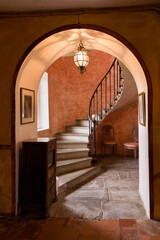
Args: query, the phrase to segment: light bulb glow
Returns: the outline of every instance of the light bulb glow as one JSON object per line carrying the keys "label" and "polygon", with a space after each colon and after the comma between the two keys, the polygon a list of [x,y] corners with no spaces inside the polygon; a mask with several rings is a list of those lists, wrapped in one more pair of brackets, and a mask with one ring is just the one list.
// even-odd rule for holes
{"label": "light bulb glow", "polygon": [[83,46],[82,42],[80,42],[79,46],[76,53],[74,57],[74,62],[76,65],[76,66],[80,68],[80,72],[83,73],[83,71],[85,68],[89,63],[89,55],[88,57],[87,52],[86,50]]}

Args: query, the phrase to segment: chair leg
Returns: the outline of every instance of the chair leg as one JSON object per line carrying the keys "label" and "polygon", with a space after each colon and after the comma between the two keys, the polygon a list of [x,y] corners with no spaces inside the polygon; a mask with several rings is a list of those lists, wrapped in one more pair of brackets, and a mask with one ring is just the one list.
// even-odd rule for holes
{"label": "chair leg", "polygon": [[136,161],[137,155],[137,148],[135,148],[134,151],[134,158]]}
{"label": "chair leg", "polygon": [[124,158],[126,158],[126,149],[124,147]]}
{"label": "chair leg", "polygon": [[117,145],[116,145],[112,148],[114,148],[114,156],[118,155],[117,154]]}

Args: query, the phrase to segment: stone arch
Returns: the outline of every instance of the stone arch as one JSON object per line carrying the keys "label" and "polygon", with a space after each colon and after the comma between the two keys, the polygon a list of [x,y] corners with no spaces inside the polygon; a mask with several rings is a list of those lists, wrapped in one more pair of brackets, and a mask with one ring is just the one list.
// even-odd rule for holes
{"label": "stone arch", "polygon": [[[13,157],[12,166],[14,170],[17,165],[18,151],[20,143],[27,138],[34,137],[36,136],[36,122],[27,126],[21,126],[18,119],[19,113],[19,87],[33,88],[36,92],[40,78],[49,65],[59,57],[67,53],[76,49],[79,41],[79,28],[84,36],[83,42],[87,48],[87,41],[90,41],[90,47],[110,53],[119,59],[125,64],[132,74],[136,82],[139,94],[142,90],[146,92],[147,114],[147,125],[145,129],[141,127],[143,134],[145,133],[145,139],[147,139],[146,146],[145,158],[149,159],[148,165],[147,167],[149,171],[149,176],[147,176],[148,188],[148,198],[144,204],[148,214],[152,219],[153,215],[153,188],[152,184],[153,167],[152,130],[152,84],[149,72],[142,58],[133,45],[120,35],[109,29],[103,27],[92,25],[78,25],[69,25],[54,30],[42,36],[33,43],[26,51],[19,62],[13,78],[12,95],[12,159]],[[14,185],[16,174],[13,170],[12,178],[13,176],[13,185]],[[13,186],[14,196],[17,191],[15,186]],[[133,66],[137,67],[139,71],[135,71]],[[140,154],[140,158],[145,156],[142,150],[142,157]],[[70,44],[68,44],[67,39],[70,39]],[[36,71],[34,66],[37,66]],[[50,51],[53,50],[54,54]],[[26,134],[27,131],[30,134]],[[143,185],[143,180],[141,185]]]}

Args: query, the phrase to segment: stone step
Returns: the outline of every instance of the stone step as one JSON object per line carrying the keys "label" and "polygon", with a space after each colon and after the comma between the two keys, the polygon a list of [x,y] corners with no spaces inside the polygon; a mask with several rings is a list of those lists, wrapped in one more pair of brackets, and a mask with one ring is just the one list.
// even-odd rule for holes
{"label": "stone step", "polygon": [[88,156],[89,149],[87,148],[82,148],[78,149],[75,148],[71,149],[57,149],[57,161],[60,160],[64,159],[68,159],[86,157]]}
{"label": "stone step", "polygon": [[87,143],[88,141],[88,134],[81,134],[67,133],[57,133],[56,135],[57,139],[69,140],[79,142],[83,142]]}
{"label": "stone step", "polygon": [[77,119],[76,122],[76,126],[80,126],[89,127],[89,120],[87,119]]}
{"label": "stone step", "polygon": [[82,184],[89,179],[97,175],[97,174],[101,172],[101,170],[99,166],[93,166],[95,167],[90,167],[85,169],[74,172],[59,176],[58,179],[59,188],[58,189],[59,194],[63,193],[67,190],[69,190],[77,186],[78,185]]}
{"label": "stone step", "polygon": [[57,140],[57,149],[66,149],[81,148],[87,148],[87,143],[85,142],[79,142],[64,140]]}
{"label": "stone step", "polygon": [[89,134],[89,127],[87,126],[88,127],[84,126],[75,126],[69,125],[71,126],[67,126],[65,127],[66,131],[66,132],[75,133]]}
{"label": "stone step", "polygon": [[86,157],[88,158],[71,159],[65,160],[61,160],[57,161],[57,169],[56,167],[57,176],[67,173],[78,170],[85,168],[92,166],[91,165],[92,158],[90,157]]}

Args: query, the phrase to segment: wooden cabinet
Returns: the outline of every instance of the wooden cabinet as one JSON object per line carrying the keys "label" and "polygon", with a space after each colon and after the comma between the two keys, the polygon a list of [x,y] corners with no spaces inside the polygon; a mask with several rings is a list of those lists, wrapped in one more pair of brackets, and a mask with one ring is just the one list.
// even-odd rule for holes
{"label": "wooden cabinet", "polygon": [[27,213],[31,212],[44,217],[48,217],[48,209],[50,205],[56,198],[56,138],[37,138],[23,142],[23,152],[21,161],[21,207],[22,213]]}

